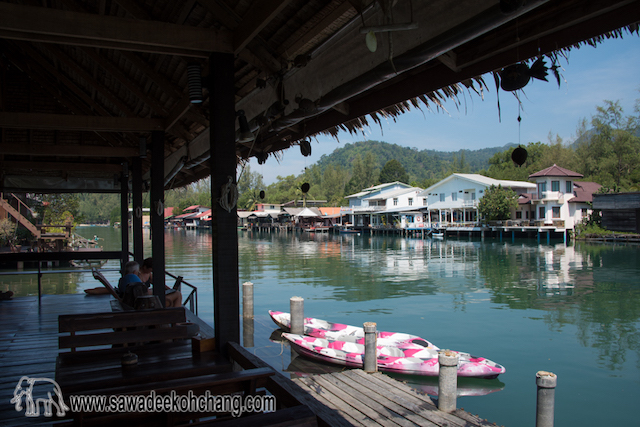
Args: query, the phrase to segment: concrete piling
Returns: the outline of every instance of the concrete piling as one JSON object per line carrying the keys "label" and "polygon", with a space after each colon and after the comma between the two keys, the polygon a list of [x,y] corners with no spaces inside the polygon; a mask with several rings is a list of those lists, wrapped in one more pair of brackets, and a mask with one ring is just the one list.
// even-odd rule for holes
{"label": "concrete piling", "polygon": [[246,282],[242,284],[242,290],[243,314],[243,318],[254,318],[254,307],[253,286],[253,282]]}
{"label": "concrete piling", "polygon": [[450,350],[440,350],[438,356],[439,365],[438,388],[438,409],[445,412],[451,412],[456,409],[457,389],[457,368],[459,357],[458,353]]}
{"label": "concrete piling", "polygon": [[554,423],[554,410],[555,390],[557,383],[557,376],[551,372],[541,371],[536,372],[537,397],[536,408],[536,427],[553,427]]}
{"label": "concrete piling", "polygon": [[290,326],[291,324],[290,332],[293,334],[304,334],[304,298],[296,296],[290,298]]}
{"label": "concrete piling", "polygon": [[364,367],[364,371],[370,373],[377,372],[377,332],[376,330],[377,324],[373,322],[366,322],[363,324],[365,336],[365,340]]}

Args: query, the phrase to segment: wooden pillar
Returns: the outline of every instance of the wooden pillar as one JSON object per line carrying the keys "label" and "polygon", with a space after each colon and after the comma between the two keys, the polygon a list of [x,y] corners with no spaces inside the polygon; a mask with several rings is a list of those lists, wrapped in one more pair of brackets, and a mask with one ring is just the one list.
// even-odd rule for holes
{"label": "wooden pillar", "polygon": [[227,342],[239,342],[240,335],[239,284],[238,259],[237,215],[235,202],[226,210],[219,202],[221,197],[227,197],[222,188],[230,183],[236,184],[235,118],[234,65],[233,54],[213,53],[210,57],[209,89],[210,93],[210,158],[212,205],[213,274],[214,322],[216,348],[225,352]]}
{"label": "wooden pillar", "polygon": [[132,189],[133,223],[133,249],[134,259],[141,263],[144,257],[143,248],[143,242],[142,199],[143,185],[142,181],[141,160],[139,157],[135,157],[132,162],[131,174],[132,176]]}
{"label": "wooden pillar", "polygon": [[153,294],[159,298],[164,308],[166,307],[165,296],[165,255],[164,232],[164,132],[160,131],[152,131],[151,162],[151,186],[150,190],[151,208],[150,216],[151,226],[152,253],[153,261]]}
{"label": "wooden pillar", "polygon": [[128,208],[128,180],[129,176],[128,165],[126,161],[123,165],[123,171],[121,175],[121,187],[120,191],[121,197],[121,252],[122,250],[121,259],[121,267],[124,267],[124,265],[129,259],[128,251],[129,247]]}

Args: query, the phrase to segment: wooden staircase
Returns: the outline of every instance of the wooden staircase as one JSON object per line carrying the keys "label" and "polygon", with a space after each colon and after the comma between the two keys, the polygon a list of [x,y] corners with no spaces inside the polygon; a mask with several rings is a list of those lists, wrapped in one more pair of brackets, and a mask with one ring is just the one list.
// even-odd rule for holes
{"label": "wooden staircase", "polygon": [[5,210],[33,234],[35,235],[37,239],[40,239],[41,233],[39,229],[34,225],[17,210],[10,205],[7,201],[0,197],[0,206]]}

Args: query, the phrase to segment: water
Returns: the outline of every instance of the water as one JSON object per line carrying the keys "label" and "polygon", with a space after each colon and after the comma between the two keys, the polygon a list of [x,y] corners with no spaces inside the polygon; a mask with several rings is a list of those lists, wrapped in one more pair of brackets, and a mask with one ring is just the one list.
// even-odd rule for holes
{"label": "water", "polygon": [[[535,426],[536,387],[534,374],[541,369],[558,374],[555,425],[636,425],[635,408],[640,386],[640,247],[577,243],[538,244],[535,240],[510,241],[455,239],[441,241],[387,237],[298,234],[260,234],[239,232],[240,282],[254,282],[255,316],[263,318],[268,309],[289,311],[289,298],[295,295],[305,297],[305,315],[359,326],[366,321],[377,322],[379,330],[400,331],[422,336],[440,347],[470,352],[503,364],[508,371],[495,380],[461,380],[459,385],[465,396],[458,397],[458,406],[500,425]],[[166,231],[167,269],[198,287],[199,315],[212,320],[211,261],[211,235],[207,232]],[[73,293],[98,284],[88,273],[60,275],[44,285],[45,293]],[[118,250],[121,231],[110,228],[92,227],[78,230],[84,237],[98,235],[105,250]],[[10,288],[19,295],[37,293],[36,278],[20,277],[21,285],[11,284],[2,276],[2,289]],[[275,367],[285,368],[289,362],[287,351],[278,358],[257,346],[270,340],[266,337],[256,337],[256,354],[260,349]],[[410,384],[433,394],[437,380],[408,376]],[[118,272],[106,272],[109,281],[117,282]],[[272,351],[280,352],[280,345],[272,343]],[[105,268],[118,268],[112,260]]]}

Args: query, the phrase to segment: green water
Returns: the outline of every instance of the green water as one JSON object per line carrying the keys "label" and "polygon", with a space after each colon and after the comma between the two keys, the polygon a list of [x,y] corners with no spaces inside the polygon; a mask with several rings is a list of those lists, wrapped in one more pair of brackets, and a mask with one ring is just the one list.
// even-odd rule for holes
{"label": "green water", "polygon": [[[459,386],[467,396],[458,397],[458,406],[500,425],[535,426],[536,372],[543,369],[557,374],[555,424],[561,426],[637,425],[635,406],[640,390],[640,247],[577,243],[538,244],[535,240],[512,241],[455,239],[440,241],[386,237],[297,234],[255,234],[239,232],[240,282],[254,282],[256,318],[264,316],[268,309],[289,311],[289,297],[304,296],[306,316],[357,325],[370,320],[377,323],[379,330],[400,331],[422,336],[440,347],[470,352],[503,364],[508,371],[497,380],[461,380]],[[211,235],[207,232],[166,231],[167,269],[198,287],[199,316],[212,320],[211,261]],[[74,293],[97,284],[88,273],[45,278],[44,293]],[[100,243],[106,250],[119,249],[120,229],[93,227],[78,230],[81,235],[101,237]],[[15,283],[2,276],[0,289],[11,289],[19,295],[37,293],[37,279],[22,277]],[[417,388],[433,393],[438,381],[413,377],[405,378]],[[267,337],[256,336],[256,354],[258,343],[270,342]],[[112,282],[117,280],[118,272],[105,273]],[[287,354],[279,356],[285,369],[289,361]],[[281,351],[278,343],[271,343],[274,351]],[[105,268],[118,268],[111,261]]]}

